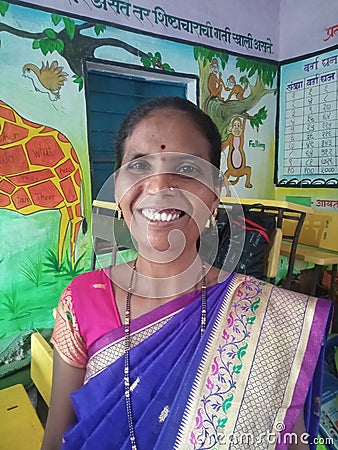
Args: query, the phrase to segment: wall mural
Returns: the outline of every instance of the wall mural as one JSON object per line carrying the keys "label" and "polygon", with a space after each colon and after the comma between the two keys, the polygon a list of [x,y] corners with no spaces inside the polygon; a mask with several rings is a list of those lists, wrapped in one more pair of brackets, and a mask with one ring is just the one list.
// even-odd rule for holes
{"label": "wall mural", "polygon": [[3,76],[0,91],[0,232],[5,237],[0,248],[0,364],[1,360],[1,339],[21,331],[53,326],[52,310],[56,305],[62,290],[74,276],[89,269],[91,252],[91,192],[85,92],[85,59],[99,59],[109,62],[137,65],[149,69],[200,75],[200,105],[214,120],[221,132],[223,144],[222,168],[239,196],[266,196],[273,185],[274,137],[276,106],[275,92],[276,86],[276,66],[184,44],[133,33],[85,20],[81,20],[0,1],[0,67]]}
{"label": "wall mural", "polygon": [[[253,185],[251,180],[252,168],[248,163],[248,159],[253,160],[257,155],[252,158],[247,155],[249,147],[265,148],[265,144],[259,141],[261,127],[268,117],[268,109],[266,105],[261,106],[261,100],[267,95],[276,94],[276,84],[277,66],[259,61],[253,61],[240,57],[232,58],[235,62],[236,74],[232,72],[233,66],[228,70],[230,56],[203,48],[195,47],[194,52],[194,57],[198,61],[200,80],[201,105],[206,113],[210,115],[220,130],[222,138],[222,150],[226,155],[226,164],[224,172],[225,182],[227,189],[227,196],[232,194],[227,184],[236,185],[243,176],[245,189],[251,189]],[[248,125],[256,132],[256,138],[247,140],[245,136]]]}
{"label": "wall mural", "polygon": [[75,263],[75,246],[81,222],[86,223],[86,218],[82,216],[81,201],[81,187],[82,173],[78,158],[73,147],[66,137],[57,130],[35,123],[26,120],[10,107],[0,100],[0,140],[1,146],[0,169],[0,207],[27,215],[44,210],[57,209],[61,213],[60,221],[57,260],[61,267],[63,257],[63,253],[68,225],[70,224],[70,249],[71,261],[73,268]]}
{"label": "wall mural", "polygon": [[46,65],[43,61],[40,70],[35,64],[29,63],[25,64],[22,70],[23,76],[31,80],[33,86],[36,92],[47,94],[51,101],[55,101],[60,99],[60,91],[64,83],[67,79],[68,74],[62,70],[64,68],[59,66],[57,61],[53,61],[49,66],[49,62],[47,60]]}

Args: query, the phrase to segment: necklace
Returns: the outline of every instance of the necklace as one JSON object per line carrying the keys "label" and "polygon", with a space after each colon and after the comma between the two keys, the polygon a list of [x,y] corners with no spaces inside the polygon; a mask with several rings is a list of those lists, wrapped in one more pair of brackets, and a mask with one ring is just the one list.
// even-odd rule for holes
{"label": "necklace", "polygon": [[[125,358],[124,371],[124,380],[125,394],[127,418],[131,445],[132,450],[137,450],[133,419],[131,400],[130,371],[130,361],[129,357],[131,346],[130,326],[131,306],[131,301],[134,285],[134,281],[136,269],[136,260],[132,267],[132,272],[126,298],[125,325],[125,349],[124,354]],[[206,300],[207,302],[206,281],[206,269],[203,261],[201,270],[202,274],[201,295],[201,315],[200,332],[202,336],[205,331],[207,322],[207,307]]]}

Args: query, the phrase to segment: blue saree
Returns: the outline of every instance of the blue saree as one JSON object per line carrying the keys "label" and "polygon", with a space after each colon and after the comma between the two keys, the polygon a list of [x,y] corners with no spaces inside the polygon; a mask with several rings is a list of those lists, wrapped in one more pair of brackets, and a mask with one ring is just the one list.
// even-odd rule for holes
{"label": "blue saree", "polygon": [[[277,288],[259,280],[238,275],[234,275],[207,290],[208,319],[205,333],[200,337],[200,293],[187,294],[162,306],[132,322],[130,361],[133,417],[138,450],[267,449],[287,449],[289,436],[300,412],[304,407],[309,443],[317,436],[319,418],[318,413],[322,349],[330,308],[329,302]],[[122,326],[103,336],[89,348],[89,359],[84,387],[71,395],[78,421],[64,436],[63,450],[130,450],[130,444],[124,392],[124,327]]]}

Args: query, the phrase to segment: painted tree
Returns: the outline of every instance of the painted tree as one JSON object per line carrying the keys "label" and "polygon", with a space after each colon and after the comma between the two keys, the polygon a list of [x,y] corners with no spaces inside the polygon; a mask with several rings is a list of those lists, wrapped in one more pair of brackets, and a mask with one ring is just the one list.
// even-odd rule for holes
{"label": "painted tree", "polygon": [[[139,49],[125,42],[115,38],[102,36],[106,30],[106,26],[88,21],[75,21],[74,19],[56,14],[51,14],[51,27],[49,27],[37,32],[31,32],[24,30],[15,28],[0,21],[0,32],[7,32],[13,35],[32,40],[32,47],[34,50],[41,51],[44,56],[49,54],[57,53],[67,60],[69,66],[73,73],[73,81],[79,85],[79,90],[83,89],[83,60],[94,57],[97,49],[104,46],[108,46],[121,48],[134,55],[140,58],[142,64],[146,67],[151,67],[162,70],[173,71],[172,67],[169,64],[162,62],[162,55],[158,52],[152,53],[150,52],[146,53]],[[4,17],[10,5],[6,2],[0,1],[0,15]]]}
{"label": "painted tree", "polygon": [[[248,119],[252,127],[259,130],[259,127],[267,117],[267,111],[265,105],[252,115],[250,113],[264,96],[271,93],[276,94],[276,89],[272,88],[277,72],[277,66],[273,64],[237,57],[236,60],[236,66],[243,75],[239,80],[243,84],[247,85],[245,98],[238,100],[231,100],[228,102],[223,102],[214,97],[208,104],[206,112],[211,116],[218,127],[220,131],[223,141],[227,139],[230,123],[233,117],[237,116]],[[215,58],[219,61],[223,70],[225,70],[229,59],[227,54],[204,48],[198,47],[194,47],[194,57],[199,66],[200,84],[200,107],[204,107],[209,94],[208,85],[208,80],[211,62]]]}

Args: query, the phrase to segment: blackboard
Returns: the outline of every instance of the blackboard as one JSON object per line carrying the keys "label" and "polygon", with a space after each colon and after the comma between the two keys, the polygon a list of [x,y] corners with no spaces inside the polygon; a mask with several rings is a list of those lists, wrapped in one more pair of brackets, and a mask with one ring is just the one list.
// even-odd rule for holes
{"label": "blackboard", "polygon": [[276,177],[278,186],[301,187],[338,187],[338,49],[306,59],[282,65],[280,73],[279,122],[278,145]]}

